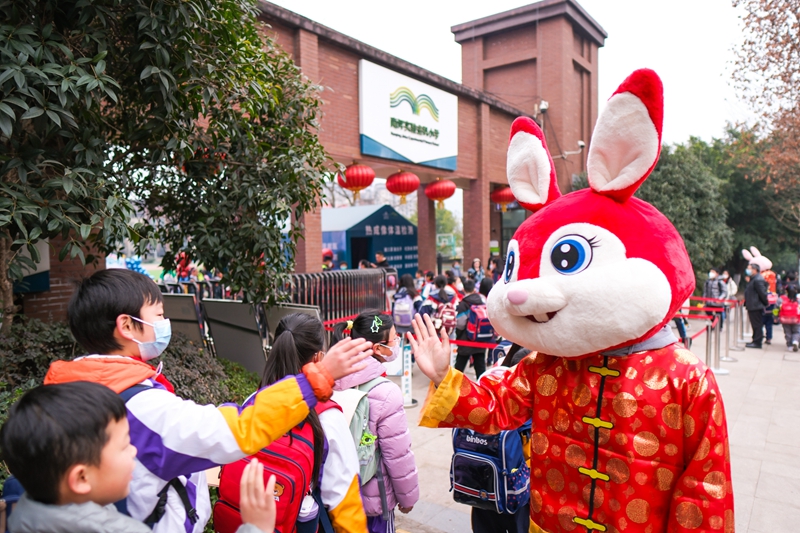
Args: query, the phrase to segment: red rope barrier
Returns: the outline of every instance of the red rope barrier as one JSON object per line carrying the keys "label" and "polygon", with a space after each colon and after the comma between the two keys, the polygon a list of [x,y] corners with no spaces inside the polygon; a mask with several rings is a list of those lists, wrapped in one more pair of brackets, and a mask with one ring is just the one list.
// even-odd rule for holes
{"label": "red rope barrier", "polygon": [[731,299],[718,299],[703,297],[697,297],[693,296],[689,298],[691,300],[704,301],[709,302],[724,303],[737,304],[739,300]]}

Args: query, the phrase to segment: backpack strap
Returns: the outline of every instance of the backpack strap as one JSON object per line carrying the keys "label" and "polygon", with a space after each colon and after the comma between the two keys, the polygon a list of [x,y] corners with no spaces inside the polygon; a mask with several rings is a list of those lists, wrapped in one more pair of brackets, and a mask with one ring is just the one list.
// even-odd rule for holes
{"label": "backpack strap", "polygon": [[318,506],[318,515],[320,526],[320,531],[323,533],[334,533],[334,529],[331,522],[326,508],[322,500],[319,486],[316,486],[312,494],[313,497]]}
{"label": "backpack strap", "polygon": [[387,378],[380,376],[359,385],[354,388],[360,391],[368,393],[370,391],[375,387],[380,384],[384,382],[390,382]]}
{"label": "backpack strap", "polygon": [[[378,439],[375,452],[377,469],[376,474],[381,503],[382,513],[382,519],[389,522],[389,514],[387,494],[385,480],[382,470],[382,455],[380,452],[380,442]],[[359,390],[367,393],[377,386],[385,382],[391,382],[386,378],[379,376],[356,387]]]}
{"label": "backpack strap", "polygon": [[160,520],[165,515],[166,507],[169,487],[173,487],[180,498],[187,513],[187,517],[193,526],[197,522],[198,518],[197,512],[191,505],[185,485],[181,482],[179,478],[173,478],[158,493],[159,498],[155,507],[149,516],[144,519],[144,523],[152,529]]}
{"label": "backpack strap", "polygon": [[[187,517],[192,524],[196,523],[198,519],[197,511],[191,504],[185,485],[176,477],[167,482],[167,483],[158,494],[159,498],[154,509],[150,514],[143,522],[152,529],[165,513],[169,487],[172,486],[180,498],[186,512]],[[153,388],[152,386],[143,384],[137,384],[118,393],[125,403],[139,393]],[[127,498],[114,503],[115,506],[120,513],[130,516],[127,506]]]}
{"label": "backpack strap", "polygon": [[[137,394],[145,390],[152,388],[150,385],[138,384],[130,387],[117,394],[126,403]],[[131,516],[127,506],[127,497],[114,503],[115,506],[118,512],[127,516]]]}

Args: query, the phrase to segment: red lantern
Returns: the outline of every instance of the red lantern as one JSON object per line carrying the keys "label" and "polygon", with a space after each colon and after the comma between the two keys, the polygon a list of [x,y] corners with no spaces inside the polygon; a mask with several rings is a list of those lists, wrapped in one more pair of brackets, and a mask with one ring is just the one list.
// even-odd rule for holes
{"label": "red lantern", "polygon": [[419,189],[420,181],[418,176],[410,172],[399,171],[387,177],[386,186],[387,190],[394,195],[398,195],[401,197],[400,204],[405,204],[407,195]]}
{"label": "red lantern", "polygon": [[506,205],[513,203],[516,199],[510,187],[505,186],[500,188],[496,189],[491,193],[490,198],[492,202],[501,205],[501,212],[506,212]]}
{"label": "red lantern", "polygon": [[354,197],[354,201],[359,199],[359,191],[370,186],[375,178],[375,173],[373,169],[366,165],[354,163],[347,167],[344,174],[337,174],[337,180],[340,186],[348,190],[353,191]]}
{"label": "red lantern", "polygon": [[456,186],[454,182],[450,180],[442,180],[437,177],[437,180],[427,185],[425,189],[425,194],[429,199],[437,202],[437,208],[442,209],[444,206],[444,201],[454,195],[456,188]]}

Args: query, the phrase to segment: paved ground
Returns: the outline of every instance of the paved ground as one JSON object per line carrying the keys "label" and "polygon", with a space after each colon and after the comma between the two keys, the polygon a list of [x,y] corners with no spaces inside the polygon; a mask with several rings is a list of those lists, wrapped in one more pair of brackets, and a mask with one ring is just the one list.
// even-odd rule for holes
{"label": "paved ground", "polygon": [[[786,352],[781,329],[776,327],[774,343],[761,350],[750,349],[731,353],[739,362],[723,363],[722,367],[730,370],[730,374],[718,377],[726,409],[730,438],[737,533],[769,533],[795,531],[800,523],[800,353]],[[398,514],[398,529],[413,533],[470,532],[469,507],[454,503],[449,488],[449,463],[452,452],[449,430],[437,430],[417,427],[419,407],[406,410],[421,484],[421,500],[409,515]],[[428,380],[417,369],[414,373],[414,397],[421,403],[427,392]],[[693,350],[700,358],[706,354],[703,335],[695,343]]]}

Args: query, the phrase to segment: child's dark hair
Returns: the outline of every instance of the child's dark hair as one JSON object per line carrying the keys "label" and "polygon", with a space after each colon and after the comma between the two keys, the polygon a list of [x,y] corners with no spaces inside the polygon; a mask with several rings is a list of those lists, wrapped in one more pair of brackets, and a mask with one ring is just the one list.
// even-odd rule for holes
{"label": "child's dark hair", "polygon": [[488,297],[489,293],[492,289],[494,284],[493,280],[489,277],[484,277],[481,281],[479,287],[479,291],[483,296]]}
{"label": "child's dark hair", "polygon": [[406,288],[406,290],[411,297],[414,298],[418,295],[414,282],[414,278],[409,274],[403,274],[400,279],[400,287]]}
{"label": "child's dark hair", "polygon": [[796,300],[797,296],[798,290],[796,286],[792,284],[789,284],[786,289],[787,297],[791,300]]}
{"label": "child's dark hair", "polygon": [[119,421],[126,417],[126,408],[123,400],[110,389],[100,384],[80,381],[54,385],[41,386],[31,390],[11,407],[8,419],[0,430],[0,456],[33,500],[47,504],[55,504],[59,497],[59,488],[64,476],[72,466],[78,464],[99,465],[103,448],[109,439],[108,426],[111,421]]}
{"label": "child's dark hair", "polygon": [[[304,365],[312,361],[315,355],[324,349],[323,325],[319,320],[307,314],[301,313],[295,313],[286,316],[281,319],[275,331],[275,338],[268,356],[262,379],[261,386],[265,387],[283,379],[288,376],[300,374]],[[324,432],[316,410],[311,409],[306,419],[311,425],[314,437],[314,452],[313,483],[318,483],[324,452]]]}
{"label": "child's dark hair", "polygon": [[[389,334],[391,329],[394,325],[391,314],[380,311],[376,309],[368,309],[359,314],[352,322],[352,328],[349,336],[354,339],[364,339],[373,343],[382,343],[389,340]],[[347,331],[348,321],[337,323],[334,329],[333,335],[335,343],[346,337],[345,331]]]}
{"label": "child's dark hair", "polygon": [[[71,331],[76,340],[90,353],[103,354],[112,354],[122,347],[113,339],[117,316],[128,315],[139,318],[142,306],[161,303],[164,299],[158,287],[148,276],[125,269],[109,269],[99,271],[82,281],[76,289],[68,305],[68,320]],[[134,327],[140,328],[144,327],[138,322],[134,320]]]}
{"label": "child's dark hair", "polygon": [[475,289],[475,281],[472,279],[468,279],[462,283],[464,284],[463,285],[465,293],[468,294],[472,293]]}
{"label": "child's dark hair", "polygon": [[437,290],[438,288],[438,297],[441,302],[449,302],[450,298],[445,289],[447,285],[447,278],[442,275],[437,275],[434,279],[434,285]]}

